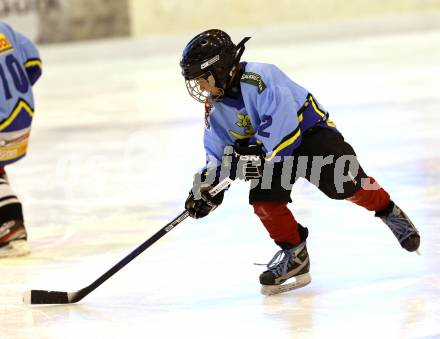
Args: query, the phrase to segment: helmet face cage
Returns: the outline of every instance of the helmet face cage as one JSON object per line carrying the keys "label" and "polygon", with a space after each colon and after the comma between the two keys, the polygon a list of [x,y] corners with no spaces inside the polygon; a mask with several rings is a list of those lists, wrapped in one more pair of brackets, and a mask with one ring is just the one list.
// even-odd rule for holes
{"label": "helmet face cage", "polygon": [[[203,103],[210,102],[215,102],[220,100],[224,94],[224,90],[216,85],[216,81],[214,76],[212,72],[208,71],[197,77],[192,79],[186,79],[185,81],[186,87],[190,96],[199,102]],[[206,90],[202,88],[204,83],[207,83],[211,86],[215,86],[219,88],[219,93],[215,95]]]}

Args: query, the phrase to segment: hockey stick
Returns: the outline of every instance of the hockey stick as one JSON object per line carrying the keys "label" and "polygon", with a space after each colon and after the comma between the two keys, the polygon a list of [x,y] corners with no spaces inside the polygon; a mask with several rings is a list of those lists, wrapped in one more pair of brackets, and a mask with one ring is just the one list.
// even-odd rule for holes
{"label": "hockey stick", "polygon": [[[69,304],[78,302],[93,291],[108,279],[120,270],[153,244],[174,228],[189,216],[189,212],[186,210],[158,231],[110,269],[88,286],[77,291],[73,292],[52,291],[42,290],[34,290],[26,291],[23,296],[23,302],[26,304]],[[223,180],[208,192],[211,196],[215,196],[229,186],[233,180],[228,177]]]}

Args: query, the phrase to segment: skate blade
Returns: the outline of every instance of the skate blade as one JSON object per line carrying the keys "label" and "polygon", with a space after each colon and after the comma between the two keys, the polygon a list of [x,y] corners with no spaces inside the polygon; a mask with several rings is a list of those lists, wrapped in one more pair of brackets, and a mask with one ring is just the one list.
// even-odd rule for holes
{"label": "skate blade", "polygon": [[12,241],[5,246],[1,247],[0,250],[0,258],[8,258],[24,256],[30,254],[30,250],[27,241],[23,239],[24,240],[18,240]]}
{"label": "skate blade", "polygon": [[282,284],[280,285],[261,285],[261,291],[260,289],[261,294],[268,296],[286,292],[289,291],[300,288],[310,283],[311,281],[311,277],[309,273],[304,273],[306,274],[299,275],[291,278],[287,281],[291,281],[292,282]]}

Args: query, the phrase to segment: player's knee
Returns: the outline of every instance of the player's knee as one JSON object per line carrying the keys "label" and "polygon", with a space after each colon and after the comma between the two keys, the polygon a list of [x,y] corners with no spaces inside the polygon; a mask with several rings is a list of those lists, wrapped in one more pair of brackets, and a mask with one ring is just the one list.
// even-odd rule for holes
{"label": "player's knee", "polygon": [[331,198],[337,200],[342,200],[347,199],[353,196],[361,189],[363,181],[367,176],[360,165],[355,155],[345,155],[338,158],[334,169],[333,178],[333,182],[327,187],[326,194]]}
{"label": "player's knee", "polygon": [[275,202],[257,201],[253,201],[252,204],[254,211],[254,212],[261,220],[265,220],[271,218],[273,218],[277,216],[282,215],[289,211],[287,207],[287,202]]}
{"label": "player's knee", "polygon": [[337,158],[334,168],[333,179],[333,185],[331,185],[331,189],[329,192],[331,198],[334,199],[341,200],[346,199],[352,196],[361,188],[361,184],[362,178],[367,177],[359,163],[357,158],[353,150],[353,154],[345,154]]}
{"label": "player's knee", "polygon": [[360,188],[360,186],[353,184],[349,184],[344,186],[344,189],[340,190],[338,190],[333,187],[321,187],[321,191],[328,197],[331,199],[336,200],[342,200],[347,199],[353,196]]}

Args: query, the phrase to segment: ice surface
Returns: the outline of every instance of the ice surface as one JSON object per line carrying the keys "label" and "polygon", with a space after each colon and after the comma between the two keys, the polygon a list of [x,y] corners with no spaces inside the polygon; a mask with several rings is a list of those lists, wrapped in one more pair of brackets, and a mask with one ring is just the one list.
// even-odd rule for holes
{"label": "ice surface", "polygon": [[300,290],[268,298],[259,294],[258,276],[261,269],[253,262],[267,262],[277,250],[247,203],[247,183],[234,183],[222,206],[210,217],[199,221],[187,220],[78,304],[65,306],[29,306],[22,303],[23,292],[30,289],[75,291],[89,284],[156,231],[181,212],[195,170],[204,164],[202,144],[203,108],[188,96],[178,66],[181,45],[164,53],[148,53],[147,40],[119,40],[42,48],[45,75],[36,87],[36,112],[28,158],[7,168],[13,188],[23,201],[32,252],[30,257],[0,260],[0,338],[376,338],[405,338],[440,337],[440,235],[438,231],[440,186],[439,121],[440,31],[431,31],[314,42],[267,44],[255,36],[248,44],[244,59],[274,63],[311,91],[330,112],[332,119],[356,150],[365,170],[379,181],[412,219],[421,232],[421,257],[403,251],[389,230],[369,213],[345,201],[331,201],[310,184],[300,181],[296,184],[291,207],[297,219],[309,228],[312,283]]}

